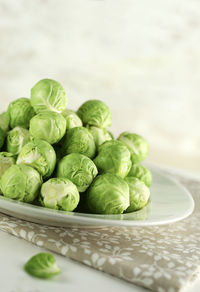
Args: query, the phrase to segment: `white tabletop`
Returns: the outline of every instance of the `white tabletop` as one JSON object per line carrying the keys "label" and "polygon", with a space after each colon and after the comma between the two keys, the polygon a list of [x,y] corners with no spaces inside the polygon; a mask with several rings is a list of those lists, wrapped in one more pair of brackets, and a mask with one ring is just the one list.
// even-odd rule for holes
{"label": "white tabletop", "polygon": [[[23,265],[34,255],[45,250],[21,239],[15,237],[4,232],[0,231],[0,291],[7,292],[50,292],[57,291],[61,292],[68,291],[78,292],[82,291],[93,292],[98,292],[102,291],[102,285],[104,291],[127,292],[131,291],[134,292],[144,292],[148,290],[136,286],[132,284],[91,268],[62,256],[54,253],[58,266],[62,269],[62,274],[51,280],[42,280],[31,277],[23,271]],[[200,276],[193,286],[189,287],[187,291],[190,292],[196,292],[200,291]],[[187,173],[187,177],[192,177],[199,179],[198,175]],[[186,175],[186,173],[182,171],[178,171],[178,173]]]}

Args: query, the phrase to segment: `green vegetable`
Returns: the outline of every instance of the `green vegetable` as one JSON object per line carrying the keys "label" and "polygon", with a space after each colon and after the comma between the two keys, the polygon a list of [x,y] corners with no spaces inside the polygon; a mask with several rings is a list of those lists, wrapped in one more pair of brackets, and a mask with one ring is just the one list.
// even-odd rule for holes
{"label": "green vegetable", "polygon": [[118,139],[120,141],[126,145],[129,150],[131,154],[131,159],[133,164],[136,164],[142,161],[147,157],[149,149],[148,143],[144,138],[137,134],[133,134],[128,132],[125,132],[121,134]]}
{"label": "green vegetable", "polygon": [[15,157],[12,153],[4,152],[0,152],[0,179],[1,177],[8,168],[14,164],[15,164],[15,160],[16,161]]}
{"label": "green vegetable", "polygon": [[9,126],[10,120],[9,113],[7,112],[2,112],[4,113],[0,114],[0,128],[5,132],[7,132],[9,130]]}
{"label": "green vegetable", "polygon": [[7,136],[6,149],[7,151],[16,155],[19,154],[23,146],[26,144],[30,141],[30,137],[29,132],[28,130],[21,127],[15,127],[15,128],[8,132]]}
{"label": "green vegetable", "polygon": [[13,128],[17,126],[24,127],[22,128],[27,128],[29,127],[29,123],[31,119],[35,114],[33,107],[32,107],[28,98],[20,98],[16,100],[12,102],[11,102],[8,108],[8,112],[10,119],[10,127]]}
{"label": "green vegetable", "polygon": [[146,205],[148,201],[150,196],[150,192],[149,188],[145,185],[145,183],[134,177],[126,177],[125,180],[127,183],[129,187],[130,199],[130,205],[127,209],[126,212],[132,212],[138,210],[142,208]]}
{"label": "green vegetable", "polygon": [[139,179],[145,183],[147,187],[150,187],[152,183],[152,175],[149,169],[148,169],[144,166],[143,165],[139,165],[133,164],[128,174],[128,177],[135,177]]}
{"label": "green vegetable", "polygon": [[42,80],[41,80],[37,83],[35,85],[31,90],[31,98],[30,100],[33,107],[36,113],[42,112],[45,111],[53,111],[59,113],[60,113],[65,110],[65,109],[67,105],[67,97],[64,89],[62,85],[58,82],[54,80],[48,79],[44,79]]}
{"label": "green vegetable", "polygon": [[33,140],[26,144],[22,149],[19,155],[17,160],[17,164],[25,164],[30,166],[34,168],[45,178],[47,178],[51,176],[54,170],[56,163],[56,156],[54,148],[47,142],[43,140],[37,139],[33,139]]}
{"label": "green vegetable", "polygon": [[89,100],[86,102],[79,108],[77,113],[83,122],[84,125],[96,126],[97,127],[106,128],[112,125],[112,116],[110,110],[107,105],[103,102],[99,100]]}
{"label": "green vegetable", "polygon": [[[15,164],[15,156],[13,154],[6,152],[0,152],[0,181],[2,176],[8,168]],[[0,188],[0,190],[0,195],[2,192]]]}
{"label": "green vegetable", "polygon": [[0,128],[0,150],[2,148],[4,144],[5,138],[6,135],[4,131]]}
{"label": "green vegetable", "polygon": [[121,178],[113,174],[107,173],[108,174],[98,175],[89,188],[86,195],[86,203],[89,209],[92,213],[103,214],[120,214],[124,212],[128,208],[129,204],[129,188],[127,183]]}
{"label": "green vegetable", "polygon": [[29,203],[34,201],[37,196],[39,192],[40,187],[42,183],[42,180],[40,175],[36,170],[29,166],[25,165],[13,165],[6,170],[1,178],[1,189],[5,197],[11,198],[12,199]]}
{"label": "green vegetable", "polygon": [[90,127],[88,127],[88,128],[94,139],[95,143],[95,144],[97,148],[106,141],[112,140],[112,138],[109,132],[106,131],[106,129],[99,128],[92,126]]}
{"label": "green vegetable", "polygon": [[26,272],[32,276],[46,279],[46,278],[50,278],[57,275],[61,273],[61,271],[57,266],[55,259],[53,255],[49,253],[39,253],[31,258],[25,265],[24,268]]}
{"label": "green vegetable", "polygon": [[109,141],[104,142],[100,147],[99,145],[99,151],[97,156],[94,160],[94,162],[98,169],[99,173],[110,173],[114,174],[123,178],[127,175],[131,167],[131,162],[130,153],[128,149],[124,144],[119,141],[113,140]]}
{"label": "green vegetable", "polygon": [[63,153],[64,155],[72,153],[79,153],[84,155],[90,158],[93,158],[95,154],[96,150],[94,139],[92,135],[89,131],[89,130],[83,127],[78,127],[67,130],[67,131],[62,141],[63,149]]}
{"label": "green vegetable", "polygon": [[52,144],[59,142],[64,135],[66,130],[66,121],[64,117],[60,114],[55,112],[49,111],[45,111],[47,112],[42,112],[33,117],[30,122],[30,132],[31,136],[35,138],[42,139]]}
{"label": "green vegetable", "polygon": [[67,109],[65,109],[62,113],[62,114],[66,120],[66,129],[68,129],[76,127],[80,127],[82,126],[82,122],[81,120],[75,112],[71,110]]}
{"label": "green vegetable", "polygon": [[73,211],[77,206],[79,202],[80,198],[79,193],[76,186],[69,180],[65,178],[52,178],[45,182],[42,186],[41,191],[41,195],[40,200],[43,206],[54,209],[57,209],[67,211]]}
{"label": "green vegetable", "polygon": [[79,191],[80,192],[84,192],[89,186],[92,182],[93,180],[96,176],[98,172],[96,167],[92,160],[85,156],[81,154],[77,153],[73,153],[64,157],[59,161],[57,169],[57,177],[62,178],[67,178],[73,182],[77,187]]}

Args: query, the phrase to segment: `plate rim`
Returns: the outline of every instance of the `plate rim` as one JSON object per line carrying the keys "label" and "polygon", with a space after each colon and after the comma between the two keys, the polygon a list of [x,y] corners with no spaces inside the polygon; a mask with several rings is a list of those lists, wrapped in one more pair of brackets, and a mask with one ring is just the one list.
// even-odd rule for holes
{"label": "plate rim", "polygon": [[[71,226],[76,225],[80,226],[86,225],[95,227],[99,226],[103,227],[110,226],[143,226],[147,226],[164,225],[176,222],[186,218],[191,215],[194,209],[195,204],[192,196],[186,187],[184,186],[173,177],[166,173],[161,169],[154,166],[149,166],[153,171],[159,173],[159,175],[163,176],[167,178],[175,184],[178,188],[183,190],[187,195],[190,202],[190,207],[184,213],[179,216],[177,215],[168,219],[164,219],[160,221],[157,219],[141,220],[113,219],[109,219],[109,215],[111,218],[116,217],[127,215],[125,214],[112,214],[108,215],[96,214],[92,214],[73,212],[68,212],[60,210],[56,210],[39,206],[34,205],[18,201],[2,196],[0,196],[0,202],[5,202],[10,205],[20,206],[22,209],[26,208],[27,212],[30,210],[31,213],[36,210],[35,215],[43,213],[47,216],[52,216],[51,221],[52,221],[54,217],[63,219],[63,215],[66,216],[66,222]],[[32,216],[31,216],[30,220],[14,215],[10,215],[10,214],[3,211],[0,205],[0,212],[10,216],[13,216],[23,220],[29,221],[34,223],[38,222],[31,220]],[[144,210],[148,208],[148,205],[141,209]],[[139,211],[134,212],[135,214],[141,212],[141,210],[137,210]],[[50,226],[58,226],[56,223],[56,225],[50,224]],[[60,227],[63,227],[61,223]],[[131,214],[130,212],[126,214]],[[41,223],[46,224],[47,223]]]}

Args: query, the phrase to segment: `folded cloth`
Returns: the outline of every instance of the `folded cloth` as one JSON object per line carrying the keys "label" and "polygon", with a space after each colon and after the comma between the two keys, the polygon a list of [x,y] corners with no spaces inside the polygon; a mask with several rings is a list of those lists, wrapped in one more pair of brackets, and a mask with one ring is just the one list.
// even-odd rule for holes
{"label": "folded cloth", "polygon": [[142,227],[121,227],[89,229],[51,227],[32,223],[4,215],[0,213],[0,229],[32,243],[58,253],[87,265],[143,287],[160,292],[170,292],[179,291],[195,280],[200,270],[200,181],[196,180],[192,180],[185,177],[175,176],[192,194],[195,202],[195,209],[192,215],[181,221],[162,226]]}

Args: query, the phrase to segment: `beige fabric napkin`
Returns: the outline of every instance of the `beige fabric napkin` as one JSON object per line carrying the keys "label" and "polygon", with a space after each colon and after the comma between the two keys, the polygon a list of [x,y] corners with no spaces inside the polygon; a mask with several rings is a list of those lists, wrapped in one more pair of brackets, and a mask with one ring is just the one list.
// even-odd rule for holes
{"label": "beige fabric napkin", "polygon": [[185,287],[194,280],[200,270],[200,181],[189,180],[183,177],[176,178],[184,184],[192,194],[196,205],[194,213],[189,217],[179,222],[170,224],[164,226],[144,227],[129,227],[94,229],[60,228],[41,225],[31,223],[1,214],[0,215],[0,229],[37,245],[41,246],[92,267],[128,281],[155,291],[162,292],[173,292],[178,291]]}

